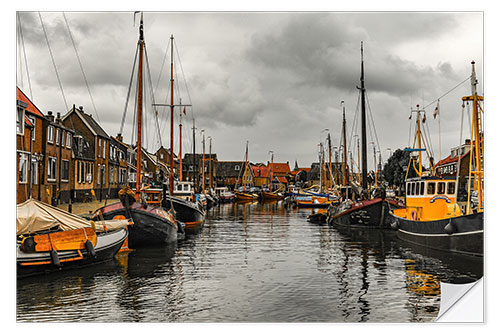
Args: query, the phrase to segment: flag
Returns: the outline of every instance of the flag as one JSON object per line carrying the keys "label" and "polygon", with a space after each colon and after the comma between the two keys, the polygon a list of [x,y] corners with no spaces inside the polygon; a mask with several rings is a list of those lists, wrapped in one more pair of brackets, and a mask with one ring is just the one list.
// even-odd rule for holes
{"label": "flag", "polygon": [[185,106],[183,111],[184,115],[186,115],[186,110]]}
{"label": "flag", "polygon": [[425,123],[426,119],[426,115],[424,113],[423,119],[423,123]]}
{"label": "flag", "polygon": [[436,117],[439,113],[439,101],[434,111],[433,116],[435,120]]}
{"label": "flag", "polygon": [[411,121],[412,116],[411,112],[409,118]]}

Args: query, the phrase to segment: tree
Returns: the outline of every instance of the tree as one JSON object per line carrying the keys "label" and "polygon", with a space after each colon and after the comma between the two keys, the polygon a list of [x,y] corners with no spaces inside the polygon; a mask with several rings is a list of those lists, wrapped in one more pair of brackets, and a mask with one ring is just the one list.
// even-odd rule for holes
{"label": "tree", "polygon": [[[383,170],[383,174],[385,179],[390,185],[394,185],[399,187],[403,186],[405,181],[406,173],[410,158],[410,152],[401,149],[397,149],[390,157],[385,164]],[[411,166],[408,177],[412,177],[417,176],[415,172]]]}

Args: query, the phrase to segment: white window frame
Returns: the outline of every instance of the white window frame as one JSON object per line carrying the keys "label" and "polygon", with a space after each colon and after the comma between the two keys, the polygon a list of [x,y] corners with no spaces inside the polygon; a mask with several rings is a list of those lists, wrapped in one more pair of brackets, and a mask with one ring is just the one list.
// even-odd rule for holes
{"label": "white window frame", "polygon": [[106,159],[106,142],[105,140],[101,140],[102,146],[102,158],[105,159]]}
{"label": "white window frame", "polygon": [[47,128],[47,142],[51,144],[55,143],[54,142],[54,127],[51,125],[50,124]]}
{"label": "white window frame", "polygon": [[[61,182],[69,182],[70,174],[70,161],[65,159],[62,159],[61,168]],[[64,176],[64,165],[66,161],[67,163],[67,179],[63,178]]]}
{"label": "white window frame", "polygon": [[[58,179],[56,178],[57,172],[57,158],[52,156],[50,156],[48,157],[47,170],[47,181],[55,181]],[[52,162],[54,166],[54,173],[52,176],[51,168]]]}
{"label": "white window frame", "polygon": [[61,130],[58,128],[56,128],[56,146],[60,144],[60,142]]}
{"label": "white window frame", "polygon": [[33,185],[37,185],[38,183],[38,162],[36,158],[32,156],[30,169],[31,173],[31,182]]}
{"label": "white window frame", "polygon": [[241,166],[239,165],[235,165],[235,171],[237,171],[241,170]]}
{"label": "white window frame", "polygon": [[70,132],[66,132],[66,147],[68,148],[72,148],[72,143],[71,145],[72,141],[71,143],[72,139],[72,136]]}
{"label": "white window frame", "polygon": [[[26,153],[19,153],[19,184],[27,184],[28,180],[28,154]],[[22,171],[21,166],[21,165],[24,164],[24,167]],[[22,173],[22,178],[21,175],[21,171]]]}
{"label": "white window frame", "polygon": [[16,120],[16,133],[20,135],[24,135],[25,115],[25,110],[23,107],[17,106],[16,115],[17,119]]}

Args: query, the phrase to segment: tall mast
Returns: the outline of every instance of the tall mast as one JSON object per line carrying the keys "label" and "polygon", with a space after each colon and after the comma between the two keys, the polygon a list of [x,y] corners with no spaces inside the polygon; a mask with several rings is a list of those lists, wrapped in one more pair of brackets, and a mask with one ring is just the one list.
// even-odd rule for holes
{"label": "tall mast", "polygon": [[362,175],[361,185],[363,189],[367,189],[367,144],[366,121],[366,113],[365,96],[364,73],[363,47],[363,42],[361,42],[361,69],[360,86],[359,88],[361,92],[361,132],[362,138],[361,136],[362,152],[362,172],[361,177]]}
{"label": "tall mast", "polygon": [[139,29],[139,53],[138,76],[138,103],[137,126],[137,143],[136,147],[137,151],[136,172],[136,196],[138,197],[140,192],[141,186],[141,170],[142,136],[142,117],[143,95],[143,55],[144,45],[143,22],[143,15],[141,12],[141,17]]}
{"label": "tall mast", "polygon": [[328,141],[329,159],[329,173],[330,177],[329,188],[331,189],[333,186],[332,167],[332,150],[330,133],[328,133]]}
{"label": "tall mast", "polygon": [[[179,121],[179,180],[182,181],[182,138],[182,111],[180,112]],[[182,105],[182,101],[180,98],[180,103],[178,104]],[[184,110],[185,112],[185,108],[184,106]]]}
{"label": "tall mast", "polygon": [[213,137],[209,136],[209,172],[209,187],[211,190],[213,185],[212,178],[212,138]]}
{"label": "tall mast", "polygon": [[360,141],[359,136],[355,135],[357,136],[357,145],[358,165],[358,184],[361,184],[361,169],[360,162],[361,164],[360,153]]}
{"label": "tall mast", "polygon": [[244,191],[246,191],[246,175],[247,171],[248,155],[248,140],[246,143],[245,164],[244,177]]}
{"label": "tall mast", "polygon": [[348,181],[347,175],[348,177],[347,157],[346,136],[346,127],[345,110],[345,106],[344,101],[342,101],[343,111],[343,121],[342,125],[343,139],[343,168],[342,172],[343,176],[343,185],[346,186]]}
{"label": "tall mast", "polygon": [[173,42],[174,38],[172,34],[171,37],[171,80],[170,78],[171,86],[171,101],[170,110],[171,108],[170,116],[171,120],[170,137],[170,161],[171,171],[169,181],[169,189],[170,195],[173,195],[174,176],[173,171],[174,173],[174,159],[173,155],[174,147],[174,89],[173,66]]}
{"label": "tall mast", "polygon": [[204,195],[205,191],[205,137],[204,130],[202,130],[203,134],[202,143],[202,192]]}
{"label": "tall mast", "polygon": [[323,146],[322,142],[320,142],[319,147],[319,153],[320,171],[320,193],[322,193],[323,187],[323,150]]}
{"label": "tall mast", "polygon": [[271,155],[271,164],[269,166],[269,189],[271,193],[272,191],[272,183],[273,177],[272,178],[273,171],[272,173],[273,159],[274,155],[273,151],[270,151]]}
{"label": "tall mast", "polygon": [[198,184],[196,172],[195,152],[195,141],[196,143],[195,135],[196,129],[195,124],[195,120],[193,117],[193,125],[192,129],[193,133],[193,150],[192,161],[193,173],[192,175],[195,188],[196,191]]}

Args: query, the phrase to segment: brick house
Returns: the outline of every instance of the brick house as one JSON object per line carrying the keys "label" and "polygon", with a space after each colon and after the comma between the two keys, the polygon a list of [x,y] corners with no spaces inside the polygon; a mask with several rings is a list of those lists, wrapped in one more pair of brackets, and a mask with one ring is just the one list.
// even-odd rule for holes
{"label": "brick house", "polygon": [[[186,153],[182,161],[183,165],[183,180],[187,180],[194,181],[193,177],[196,177],[197,183],[201,189],[203,174],[202,175],[203,159],[203,154],[198,154]],[[205,185],[206,187],[210,186],[210,177],[212,177],[212,185],[215,185],[218,173],[217,163],[218,164],[217,154],[215,153],[209,154],[204,154],[205,160],[205,167],[204,171],[205,175]]]}
{"label": "brick house", "polygon": [[254,186],[259,187],[268,187],[269,185],[269,167],[264,165],[253,165],[251,166],[254,177]]}
{"label": "brick house", "polygon": [[457,147],[452,148],[449,156],[438,162],[435,166],[435,170],[436,176],[441,177],[456,177],[458,169],[458,162],[460,158],[459,182],[458,191],[457,193],[459,201],[467,201],[467,188],[469,172],[470,158],[470,140],[466,139],[464,144]]}
{"label": "brick house", "polygon": [[[74,130],[76,135],[83,138],[83,141],[88,144],[86,158],[92,157],[93,161],[84,161],[93,165],[88,165],[89,169],[86,173],[86,182],[90,178],[90,183],[97,199],[102,200],[109,193],[108,189],[109,183],[109,148],[110,138],[97,122],[93,118],[91,114],[86,114],[81,106],[77,109],[74,104],[73,107],[62,119],[64,125]],[[89,186],[85,186],[85,191],[89,190]]]}
{"label": "brick house", "polygon": [[[223,186],[227,186],[233,189],[237,186],[242,186],[243,182],[244,174],[244,169],[245,161],[218,161],[216,165],[216,186],[220,187]],[[247,173],[246,186],[249,187],[254,186],[254,176],[250,162],[247,165]]]}

